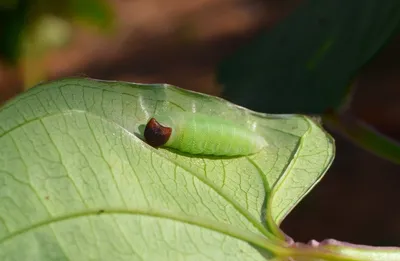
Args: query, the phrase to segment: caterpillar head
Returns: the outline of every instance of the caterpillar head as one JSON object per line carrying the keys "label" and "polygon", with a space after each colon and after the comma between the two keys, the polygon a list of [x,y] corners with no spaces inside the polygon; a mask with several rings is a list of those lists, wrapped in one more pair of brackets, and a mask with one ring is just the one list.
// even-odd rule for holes
{"label": "caterpillar head", "polygon": [[144,131],[144,135],[146,142],[150,145],[154,147],[158,147],[162,146],[167,143],[170,137],[172,132],[172,128],[164,126],[161,125],[155,118],[151,118],[148,122],[146,126]]}

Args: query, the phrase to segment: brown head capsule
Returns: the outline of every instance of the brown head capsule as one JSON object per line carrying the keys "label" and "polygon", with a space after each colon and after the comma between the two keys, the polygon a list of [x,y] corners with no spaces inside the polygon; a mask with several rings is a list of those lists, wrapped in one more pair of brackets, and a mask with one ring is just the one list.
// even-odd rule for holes
{"label": "brown head capsule", "polygon": [[146,142],[150,145],[154,147],[159,147],[165,144],[169,139],[172,132],[172,128],[163,126],[158,122],[157,122],[155,118],[151,118],[147,124],[144,131],[144,135]]}

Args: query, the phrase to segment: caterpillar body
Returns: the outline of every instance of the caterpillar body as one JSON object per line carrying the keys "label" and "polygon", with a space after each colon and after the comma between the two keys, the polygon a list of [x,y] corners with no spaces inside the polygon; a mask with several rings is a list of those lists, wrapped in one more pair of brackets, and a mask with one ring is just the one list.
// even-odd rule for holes
{"label": "caterpillar body", "polygon": [[176,149],[180,151],[193,154],[224,156],[241,156],[253,154],[258,152],[268,144],[263,137],[257,133],[243,126],[239,125],[220,117],[197,113],[181,112],[162,115],[157,115],[156,118],[151,118],[148,122],[144,131],[145,141],[153,147],[168,147]]}

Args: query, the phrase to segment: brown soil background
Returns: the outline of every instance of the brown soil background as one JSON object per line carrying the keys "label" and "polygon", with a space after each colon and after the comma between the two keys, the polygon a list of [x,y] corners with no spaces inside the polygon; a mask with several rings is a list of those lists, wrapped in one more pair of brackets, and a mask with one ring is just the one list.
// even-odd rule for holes
{"label": "brown soil background", "polygon": [[[220,87],[214,83],[214,69],[219,60],[243,43],[263,26],[272,27],[292,11],[302,1],[298,0],[200,0],[193,1],[181,0],[110,0],[117,11],[117,32],[111,36],[101,36],[84,29],[76,28],[72,41],[67,48],[51,52],[45,59],[46,69],[50,79],[71,76],[87,76],[92,78],[152,83],[169,83],[188,89],[216,95],[220,95]],[[400,198],[400,167],[377,157],[355,146],[333,133],[336,140],[337,154],[333,165],[319,185],[295,208],[282,225],[283,230],[297,241],[320,240],[330,238],[362,244],[400,246],[400,212],[398,199]],[[392,40],[371,63],[366,66],[360,74],[360,82],[352,106],[357,115],[380,130],[400,141],[400,36]],[[21,71],[0,64],[0,96],[3,101],[22,91]]]}

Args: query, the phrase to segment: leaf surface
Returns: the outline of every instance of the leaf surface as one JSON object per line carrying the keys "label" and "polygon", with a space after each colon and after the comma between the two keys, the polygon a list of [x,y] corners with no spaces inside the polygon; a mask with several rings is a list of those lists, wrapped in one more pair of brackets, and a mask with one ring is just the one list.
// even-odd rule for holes
{"label": "leaf surface", "polygon": [[[184,90],[168,85],[150,85],[120,82],[110,82],[76,78],[45,83],[29,90],[3,106],[0,112],[0,260],[262,260],[270,260],[277,251],[276,246],[282,243],[282,235],[277,226],[291,210],[321,178],[333,160],[334,150],[333,139],[309,118],[298,115],[271,115],[256,113],[218,98]],[[262,134],[269,144],[264,150],[251,156],[234,158],[202,157],[151,147],[141,140],[142,127],[151,116],[172,111],[187,111],[218,115],[247,126]]]}

